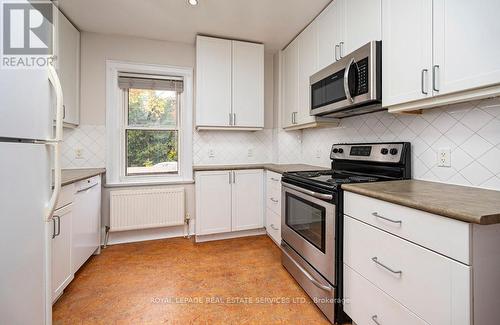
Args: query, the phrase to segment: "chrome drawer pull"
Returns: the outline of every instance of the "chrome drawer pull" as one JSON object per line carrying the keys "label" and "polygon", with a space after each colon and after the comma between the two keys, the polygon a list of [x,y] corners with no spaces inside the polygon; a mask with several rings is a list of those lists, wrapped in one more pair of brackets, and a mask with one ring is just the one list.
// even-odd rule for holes
{"label": "chrome drawer pull", "polygon": [[100,184],[98,183],[96,183],[88,187],[81,189],[77,190],[77,194],[78,193],[89,190],[90,189]]}
{"label": "chrome drawer pull", "polygon": [[380,215],[376,212],[373,212],[372,215],[377,218],[378,218],[394,223],[402,224],[402,221],[400,220],[394,220]]}
{"label": "chrome drawer pull", "polygon": [[278,203],[278,200],[273,198],[270,198],[271,201],[275,203]]}
{"label": "chrome drawer pull", "polygon": [[374,323],[378,325],[380,325],[382,324],[378,322],[378,317],[377,315],[373,315],[371,318]]}
{"label": "chrome drawer pull", "polygon": [[372,260],[373,262],[389,271],[392,273],[402,275],[403,272],[401,270],[397,271],[396,271],[380,262],[379,262],[377,257],[373,257]]}
{"label": "chrome drawer pull", "polygon": [[279,179],[271,177],[271,180],[275,181],[279,181]]}
{"label": "chrome drawer pull", "polygon": [[278,230],[280,229],[276,227],[275,228],[274,224],[270,224],[270,226],[272,229],[277,231]]}

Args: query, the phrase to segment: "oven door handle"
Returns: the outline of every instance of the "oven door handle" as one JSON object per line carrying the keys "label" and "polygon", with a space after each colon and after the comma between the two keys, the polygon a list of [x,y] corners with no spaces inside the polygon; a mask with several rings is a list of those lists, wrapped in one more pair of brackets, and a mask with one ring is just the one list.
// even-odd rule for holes
{"label": "oven door handle", "polygon": [[295,265],[316,287],[325,291],[330,292],[333,290],[331,286],[325,285],[324,285],[319,282],[308,272],[299,264],[293,259],[293,257],[288,254],[285,250],[286,247],[287,249],[287,245],[282,242],[281,244],[282,250],[282,251]]}
{"label": "oven door handle", "polygon": [[329,194],[318,193],[313,191],[302,188],[301,187],[289,184],[282,181],[281,183],[283,187],[289,188],[308,195],[312,196],[316,198],[329,200],[333,199],[333,195]]}

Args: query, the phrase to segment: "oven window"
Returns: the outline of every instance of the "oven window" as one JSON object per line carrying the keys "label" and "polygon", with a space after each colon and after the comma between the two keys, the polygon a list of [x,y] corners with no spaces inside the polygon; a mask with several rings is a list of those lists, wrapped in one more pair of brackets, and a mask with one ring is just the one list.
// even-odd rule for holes
{"label": "oven window", "polygon": [[286,210],[285,212],[286,216],[285,221],[288,227],[292,229],[306,240],[324,253],[325,251],[325,238],[326,216],[326,208],[318,205],[290,193],[286,193]]}

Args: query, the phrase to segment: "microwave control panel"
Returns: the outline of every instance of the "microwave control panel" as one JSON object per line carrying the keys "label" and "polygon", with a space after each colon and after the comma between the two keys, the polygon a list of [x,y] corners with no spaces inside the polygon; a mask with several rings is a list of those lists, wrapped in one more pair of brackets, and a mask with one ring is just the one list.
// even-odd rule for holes
{"label": "microwave control panel", "polygon": [[368,83],[369,78],[368,73],[368,58],[366,58],[354,64],[355,65],[357,65],[358,75],[358,80],[357,95],[368,93],[368,88],[369,90]]}

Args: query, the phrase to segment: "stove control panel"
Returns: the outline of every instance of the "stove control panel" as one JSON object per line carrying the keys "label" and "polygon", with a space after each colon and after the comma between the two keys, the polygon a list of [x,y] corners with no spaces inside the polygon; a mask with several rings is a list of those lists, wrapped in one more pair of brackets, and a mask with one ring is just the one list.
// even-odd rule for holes
{"label": "stove control panel", "polygon": [[359,143],[361,144],[336,144],[332,146],[330,157],[332,159],[357,160],[390,163],[400,163],[402,158],[405,144],[403,143],[387,143],[365,144]]}

